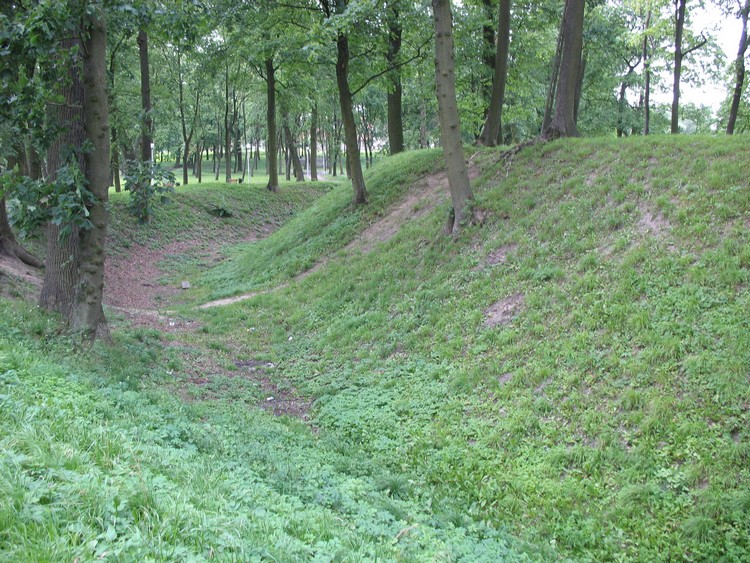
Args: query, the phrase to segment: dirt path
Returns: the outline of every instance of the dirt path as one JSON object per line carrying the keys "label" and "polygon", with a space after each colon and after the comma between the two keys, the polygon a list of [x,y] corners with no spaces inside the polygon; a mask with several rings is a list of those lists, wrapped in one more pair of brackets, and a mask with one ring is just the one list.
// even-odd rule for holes
{"label": "dirt path", "polygon": [[[379,219],[371,224],[355,239],[343,249],[350,255],[356,252],[369,253],[379,244],[386,242],[393,238],[406,223],[422,217],[449,198],[448,179],[444,170],[426,176],[412,186],[404,198],[393,206]],[[322,268],[328,261],[323,259],[307,270],[299,274],[289,281],[272,288],[215,300],[199,305],[197,309],[207,309],[235,304],[262,295],[285,288],[292,284],[301,281]],[[479,167],[469,165],[469,176],[472,181],[480,175]]]}

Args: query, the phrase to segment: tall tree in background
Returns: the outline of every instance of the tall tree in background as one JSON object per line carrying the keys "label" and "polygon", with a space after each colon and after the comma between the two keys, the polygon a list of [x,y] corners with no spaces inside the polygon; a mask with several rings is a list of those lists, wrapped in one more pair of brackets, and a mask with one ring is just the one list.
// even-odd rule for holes
{"label": "tall tree in background", "polygon": [[446,227],[446,233],[458,234],[462,222],[465,218],[468,203],[473,197],[464,155],[456,96],[454,65],[454,52],[451,5],[449,0],[432,0],[432,5],[435,30],[435,60],[436,92],[438,104],[442,146],[446,165],[453,208],[450,220]]}
{"label": "tall tree in background", "polygon": [[403,29],[401,24],[398,0],[392,0],[388,2],[387,11],[388,44],[386,58],[389,67],[393,69],[390,73],[389,83],[387,93],[387,123],[390,154],[397,154],[404,150],[402,95],[403,86],[400,68],[396,68],[401,50]]}
{"label": "tall tree in background", "polygon": [[748,46],[748,38],[747,33],[748,19],[750,12],[750,0],[745,0],[744,6],[740,5],[740,9],[739,13],[742,24],[742,28],[737,57],[735,61],[735,85],[727,123],[726,134],[733,135],[736,122],[743,90],[745,78],[745,56]]}
{"label": "tall tree in background", "polygon": [[671,134],[675,134],[679,133],[679,113],[680,83],[682,70],[682,66],[684,58],[707,43],[707,38],[702,35],[700,40],[688,49],[683,50],[682,46],[683,42],[684,29],[686,14],[686,4],[687,0],[673,0],[675,11],[674,20],[675,24],[674,47],[673,76],[673,96],[671,110],[671,123],[670,128]]}
{"label": "tall tree in background", "polygon": [[562,29],[562,53],[560,61],[559,79],[556,91],[555,114],[550,124],[543,132],[543,137],[550,139],[573,136],[578,136],[575,118],[576,101],[579,85],[583,39],[583,28],[585,0],[566,0]]}
{"label": "tall tree in background", "polygon": [[494,146],[501,143],[502,119],[502,109],[506,84],[510,37],[511,0],[500,0],[499,7],[499,17],[496,52],[494,58],[494,72],[491,97],[485,122],[477,142],[484,146]]}
{"label": "tall tree in background", "polygon": [[264,77],[266,81],[267,91],[267,131],[266,154],[267,164],[269,179],[267,185],[268,190],[274,192],[278,191],[279,182],[278,178],[277,157],[277,139],[276,116],[276,80],[275,76],[276,70],[273,57],[269,56],[265,61],[265,73]]}
{"label": "tall tree in background", "polygon": [[141,86],[141,107],[143,114],[143,122],[141,132],[141,161],[148,162],[152,160],[151,146],[153,139],[153,127],[151,97],[150,71],[148,34],[143,27],[139,31],[137,37],[137,42],[139,51],[139,55]]}

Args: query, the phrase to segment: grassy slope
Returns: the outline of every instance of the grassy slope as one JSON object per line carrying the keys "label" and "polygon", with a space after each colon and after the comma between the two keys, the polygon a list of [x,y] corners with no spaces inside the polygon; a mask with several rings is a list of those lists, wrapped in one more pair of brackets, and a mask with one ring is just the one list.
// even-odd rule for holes
{"label": "grassy slope", "polygon": [[[365,256],[339,250],[404,191],[414,177],[436,166],[436,152],[403,155],[376,166],[368,180],[374,204],[352,212],[347,187],[337,188],[268,239],[251,245],[207,276],[191,295],[204,298],[275,286],[325,258],[329,263],[302,281],[228,308],[202,313],[204,328],[193,340],[232,358],[272,360],[292,385],[315,398],[316,437],[295,420],[274,419],[245,405],[263,397],[242,377],[189,391],[197,399],[224,393],[228,400],[183,404],[149,388],[173,383],[168,370],[181,370],[179,360],[160,350],[151,332],[124,333],[116,350],[100,353],[91,365],[62,357],[64,344],[51,344],[50,321],[16,308],[6,311],[0,342],[1,425],[13,430],[0,441],[3,497],[14,499],[0,513],[0,558],[58,559],[120,549],[123,556],[168,558],[196,556],[304,558],[337,554],[346,559],[393,558],[491,560],[510,553],[499,526],[544,547],[529,554],[549,559],[552,552],[581,559],[746,559],[750,553],[750,486],[748,282],[750,278],[750,186],[741,166],[750,156],[747,139],[687,138],[563,141],[524,150],[508,168],[489,150],[475,157],[488,167],[476,184],[479,206],[490,213],[484,227],[470,227],[455,241],[438,236],[447,208],[405,226],[396,237]],[[520,314],[507,326],[485,327],[484,311],[496,301],[522,294]],[[66,509],[84,483],[96,499]],[[506,262],[492,266],[485,260],[502,248]],[[99,388],[86,383],[94,371]]]}
{"label": "grassy slope", "polygon": [[[216,337],[231,340],[237,325],[256,329],[235,343],[248,354],[267,349],[294,384],[316,397],[316,422],[396,470],[411,472],[421,488],[432,489],[435,510],[462,508],[474,519],[504,523],[528,539],[545,538],[567,555],[598,558],[747,558],[750,554],[750,436],[748,432],[750,341],[748,326],[750,263],[750,186],[742,164],[750,157],[748,139],[680,137],[620,140],[576,140],[537,146],[516,156],[511,167],[493,165],[477,183],[478,206],[491,212],[486,226],[467,228],[457,242],[437,236],[446,208],[408,226],[394,239],[368,255],[348,257],[335,251],[346,243],[357,216],[346,211],[344,195],[331,194],[278,233],[209,276],[223,294],[286,278],[315,263],[315,255],[335,254],[329,264],[300,283],[226,310],[206,313]],[[484,311],[494,303],[519,293],[525,298],[521,314],[508,326],[484,327]],[[380,174],[394,173],[389,186],[370,179],[372,193],[398,190],[398,177],[408,177],[412,154],[380,166]],[[488,266],[485,257],[504,246],[508,254],[505,264]],[[304,261],[288,249],[304,244]],[[492,151],[478,157],[492,162]]]}

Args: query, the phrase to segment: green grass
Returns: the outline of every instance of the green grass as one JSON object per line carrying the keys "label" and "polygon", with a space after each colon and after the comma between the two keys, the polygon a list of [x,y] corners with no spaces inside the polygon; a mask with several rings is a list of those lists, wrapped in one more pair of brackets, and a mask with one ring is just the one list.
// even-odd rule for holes
{"label": "green grass", "polygon": [[[352,210],[350,187],[336,186],[266,239],[231,248],[231,258],[205,274],[188,294],[197,301],[264,288],[269,291],[230,307],[196,312],[203,328],[184,339],[193,356],[161,348],[158,332],[119,331],[117,346],[88,358],[67,355],[54,330],[54,321],[16,305],[1,308],[0,364],[3,426],[1,496],[12,500],[0,515],[0,556],[13,560],[94,558],[104,549],[123,558],[188,559],[192,558],[306,560],[498,560],[522,553],[531,559],[744,561],[750,557],[750,292],[750,184],[742,164],[750,159],[748,138],[682,137],[565,140],[527,148],[505,163],[493,149],[472,156],[483,172],[475,182],[476,206],[488,217],[482,226],[467,226],[456,240],[440,236],[448,205],[412,221],[369,253],[348,250],[346,245],[404,195],[415,178],[440,167],[438,151],[423,151],[386,159],[367,174],[371,205]],[[273,417],[253,406],[266,399],[258,382],[231,374],[194,387],[183,382],[191,360],[207,354],[230,369],[236,359],[273,362],[275,384],[313,399],[312,432],[299,420]],[[507,324],[486,326],[485,310],[510,296],[518,306]],[[151,244],[165,244],[174,218],[154,222]],[[238,221],[238,228],[253,228],[261,219],[247,212]],[[74,500],[83,480],[96,499]],[[222,188],[184,205],[195,210]],[[298,282],[293,277],[317,264],[322,267]]]}

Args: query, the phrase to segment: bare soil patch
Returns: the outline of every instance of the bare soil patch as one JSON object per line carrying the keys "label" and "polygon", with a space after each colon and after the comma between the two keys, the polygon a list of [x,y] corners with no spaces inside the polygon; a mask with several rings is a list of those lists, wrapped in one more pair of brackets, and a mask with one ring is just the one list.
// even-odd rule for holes
{"label": "bare soil patch", "polygon": [[641,203],[638,207],[641,216],[637,224],[637,229],[640,234],[649,235],[660,238],[666,235],[671,226],[668,220],[662,215],[645,203]]}
{"label": "bare soil patch", "polygon": [[276,368],[274,364],[257,360],[236,361],[235,365],[241,370],[242,376],[259,384],[264,398],[257,406],[271,412],[277,416],[291,416],[305,421],[309,420],[309,414],[313,401],[308,398],[301,397],[293,387],[280,387],[269,375],[269,371]]}
{"label": "bare soil patch", "polygon": [[[368,254],[376,245],[388,241],[396,235],[403,225],[410,221],[422,217],[431,211],[442,202],[449,199],[448,179],[444,170],[426,176],[412,186],[403,199],[387,211],[384,216],[367,227],[358,238],[353,241],[346,247],[347,251],[360,251]],[[481,171],[475,166],[470,166],[468,171],[470,180],[476,179]]]}
{"label": "bare soil patch", "polygon": [[518,244],[513,243],[503,245],[492,252],[485,258],[485,264],[488,266],[502,265],[507,261],[507,257],[518,248]]}
{"label": "bare soil patch", "polygon": [[525,302],[525,297],[521,292],[507,297],[495,303],[485,311],[485,321],[484,323],[486,327],[494,327],[499,325],[504,326],[509,324],[522,312]]}

